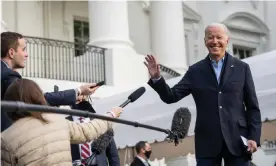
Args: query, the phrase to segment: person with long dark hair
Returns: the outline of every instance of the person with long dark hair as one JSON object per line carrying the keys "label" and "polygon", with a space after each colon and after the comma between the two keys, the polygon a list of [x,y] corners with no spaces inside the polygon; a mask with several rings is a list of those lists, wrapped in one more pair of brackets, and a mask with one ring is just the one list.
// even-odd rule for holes
{"label": "person with long dark hair", "polygon": [[[12,119],[13,123],[8,129],[1,133],[1,161],[2,165],[15,165],[28,166],[33,165],[35,166],[72,165],[72,161],[70,145],[71,143],[75,144],[79,144],[92,141],[113,127],[111,122],[95,119],[85,123],[80,123],[72,122],[56,114],[37,112],[21,112],[20,111],[7,114]],[[47,105],[45,98],[39,86],[34,81],[26,79],[18,79],[11,84],[5,93],[4,100],[9,101],[19,101],[30,104]],[[118,107],[113,109],[106,114],[110,116],[118,118],[122,112],[122,108]]]}
{"label": "person with long dark hair", "polygon": [[[25,63],[28,57],[27,47],[26,40],[23,35],[15,32],[2,32],[1,35],[1,100],[2,100],[8,87],[17,79],[22,79],[22,76],[18,72],[19,69],[25,68]],[[62,106],[75,104],[83,95],[91,95],[94,89],[95,83],[86,83],[74,89],[70,89],[62,91],[52,92],[45,93],[44,96],[48,104],[52,106]],[[7,129],[12,123],[11,119],[6,115],[6,112],[2,112],[1,117],[1,132]],[[34,72],[36,71],[31,71]]]}

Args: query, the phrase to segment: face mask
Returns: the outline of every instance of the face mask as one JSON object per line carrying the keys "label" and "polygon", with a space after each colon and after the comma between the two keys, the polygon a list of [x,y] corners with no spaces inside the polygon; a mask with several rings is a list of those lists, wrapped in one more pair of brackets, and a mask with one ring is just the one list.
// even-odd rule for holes
{"label": "face mask", "polygon": [[145,151],[145,156],[149,159],[152,151]]}

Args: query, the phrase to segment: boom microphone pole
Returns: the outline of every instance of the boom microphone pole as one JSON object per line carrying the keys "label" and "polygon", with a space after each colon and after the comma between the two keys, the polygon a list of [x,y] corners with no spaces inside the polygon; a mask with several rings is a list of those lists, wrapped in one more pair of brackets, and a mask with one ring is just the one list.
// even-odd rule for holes
{"label": "boom microphone pole", "polygon": [[1,101],[1,109],[2,111],[11,112],[38,112],[53,113],[70,115],[75,116],[89,117],[104,120],[110,121],[123,124],[130,125],[136,127],[140,127],[158,131],[167,133],[167,130],[156,127],[151,126],[142,124],[137,123],[139,122],[134,122],[126,120],[114,118],[108,116],[102,115],[100,115],[96,113],[91,113],[87,111],[74,109],[70,109],[60,108],[48,106],[31,104],[27,104],[23,102],[22,102],[21,102]]}
{"label": "boom microphone pole", "polygon": [[[70,109],[60,108],[42,105],[28,104],[21,102],[1,101],[1,109],[2,111],[11,112],[38,112],[53,113],[70,115],[75,116],[89,117],[104,120],[110,121],[123,124],[129,125],[131,126],[144,128],[161,132],[168,134],[168,138],[174,142],[176,146],[179,142],[179,137],[184,138],[188,132],[187,128],[190,128],[186,124],[184,133],[183,131],[180,137],[179,134],[179,129],[182,124],[183,120],[185,121],[185,119],[181,120],[174,120],[173,118],[173,122],[182,122],[180,123],[179,123],[178,127],[172,126],[172,129],[174,128],[178,128],[177,130],[173,131],[174,130],[165,129],[148,125],[137,123],[139,122],[134,122],[126,120],[109,117],[110,116],[100,115],[95,113],[91,113],[87,111],[80,110],[74,109]],[[188,123],[186,122],[189,126],[190,124],[190,115],[189,117],[190,112],[188,112],[188,114],[183,112],[182,114],[188,115]],[[175,116],[173,117],[179,118],[182,116]],[[187,108],[186,113],[188,110]]]}

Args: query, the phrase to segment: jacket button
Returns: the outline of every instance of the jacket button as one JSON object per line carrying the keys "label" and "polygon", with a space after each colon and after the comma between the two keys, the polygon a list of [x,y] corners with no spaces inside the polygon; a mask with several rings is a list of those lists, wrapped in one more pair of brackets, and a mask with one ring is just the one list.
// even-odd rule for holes
{"label": "jacket button", "polygon": [[222,109],[222,106],[219,106],[220,109]]}
{"label": "jacket button", "polygon": [[219,91],[219,95],[220,94],[223,92]]}

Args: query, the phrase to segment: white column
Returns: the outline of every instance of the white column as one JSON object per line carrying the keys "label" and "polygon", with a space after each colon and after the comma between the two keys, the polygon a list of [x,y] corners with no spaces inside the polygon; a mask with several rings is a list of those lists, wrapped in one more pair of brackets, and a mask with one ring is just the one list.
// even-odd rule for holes
{"label": "white column", "polygon": [[7,25],[2,19],[1,24],[1,32],[5,32],[8,31],[7,26]]}
{"label": "white column", "polygon": [[3,19],[3,14],[2,16],[3,11],[2,8],[3,8],[2,4],[3,5],[1,0],[0,4],[1,14],[0,12],[1,24],[1,32],[3,32],[7,31],[7,26],[4,20]]}
{"label": "white column", "polygon": [[109,49],[105,53],[105,63],[106,81],[107,85],[111,86],[115,86],[126,90],[130,88],[136,87],[147,82],[148,78],[148,72],[143,62],[145,57],[137,54],[133,48],[133,44],[130,40],[129,34],[128,9],[128,4],[126,0],[122,1],[89,1],[89,17],[90,39],[90,45],[95,45]]}
{"label": "white column", "polygon": [[167,66],[179,72],[184,73],[187,68],[187,62],[185,52],[185,46],[184,21],[182,5],[183,1],[151,1],[150,19],[151,25],[151,30],[152,50],[156,57],[159,63]]}
{"label": "white column", "polygon": [[127,1],[89,1],[89,18],[90,40],[90,44],[100,46],[107,48],[128,47],[132,47],[132,42],[130,41],[129,34],[128,10]]}

